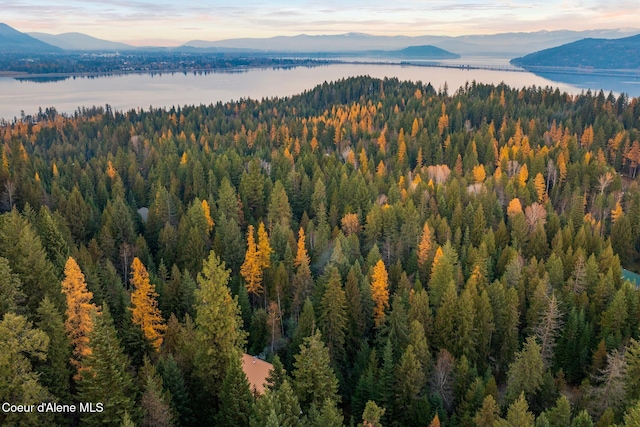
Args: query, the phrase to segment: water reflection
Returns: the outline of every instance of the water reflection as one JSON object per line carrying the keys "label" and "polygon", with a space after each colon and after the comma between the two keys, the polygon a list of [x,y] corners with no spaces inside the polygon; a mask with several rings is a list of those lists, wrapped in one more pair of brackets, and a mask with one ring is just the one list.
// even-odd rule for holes
{"label": "water reflection", "polygon": [[568,73],[546,72],[535,72],[535,74],[546,79],[558,82],[562,82],[585,90],[598,91],[603,90],[607,95],[610,91],[616,94],[625,93],[632,97],[640,96],[640,74],[626,73],[626,75],[605,75],[590,73]]}

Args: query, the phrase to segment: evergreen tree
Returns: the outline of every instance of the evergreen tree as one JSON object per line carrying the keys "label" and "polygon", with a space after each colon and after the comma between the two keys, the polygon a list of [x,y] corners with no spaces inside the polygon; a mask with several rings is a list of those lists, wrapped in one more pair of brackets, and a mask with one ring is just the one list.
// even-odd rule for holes
{"label": "evergreen tree", "polygon": [[[33,370],[32,361],[45,361],[49,340],[45,332],[38,329],[32,328],[32,324],[24,317],[11,313],[6,313],[0,323],[0,400],[11,404],[30,405],[36,405],[51,398],[49,392],[39,382],[38,374]],[[34,411],[27,413],[14,412],[3,410],[0,414],[0,424],[21,426],[34,425],[47,425],[52,422],[50,415],[42,414]]]}
{"label": "evergreen tree", "polygon": [[198,274],[197,280],[199,287],[196,291],[196,335],[198,350],[196,357],[196,365],[197,375],[203,382],[210,397],[217,396],[227,371],[231,358],[236,357],[238,351],[244,342],[245,334],[242,330],[240,314],[237,298],[232,299],[228,286],[230,271],[225,268],[224,262],[212,251],[203,266],[202,272]]}
{"label": "evergreen tree", "polygon": [[318,330],[316,333],[305,339],[299,353],[295,357],[293,376],[293,387],[300,403],[301,408],[306,411],[313,405],[320,407],[328,399],[334,402],[338,400],[338,383],[333,370],[330,366],[330,359],[328,350],[322,341],[320,332]]}
{"label": "evergreen tree", "polygon": [[345,292],[342,288],[341,279],[338,269],[332,266],[327,273],[329,277],[322,300],[322,310],[320,316],[320,322],[322,326],[322,333],[325,338],[331,359],[334,366],[342,362],[345,356],[344,349],[345,335],[345,331],[347,327],[346,302]]}
{"label": "evergreen tree", "polygon": [[71,357],[71,348],[64,325],[64,321],[62,316],[46,295],[38,309],[38,320],[36,324],[39,329],[46,333],[49,339],[49,345],[47,349],[46,360],[37,366],[37,370],[40,375],[40,382],[55,396],[61,401],[67,401],[70,397],[70,391],[71,369],[69,365]]}
{"label": "evergreen tree", "polygon": [[133,382],[128,369],[129,363],[123,351],[107,306],[104,305],[100,314],[94,312],[92,319],[94,326],[89,335],[90,353],[82,358],[80,366],[80,378],[78,384],[78,398],[84,402],[103,402],[103,409],[102,413],[94,412],[86,412],[82,414],[82,424],[89,426],[100,425],[119,426],[125,413],[135,414],[133,396]]}
{"label": "evergreen tree", "polygon": [[519,394],[523,400],[525,394],[532,395],[541,388],[544,370],[541,349],[534,337],[528,337],[522,350],[516,354],[515,360],[509,367],[507,387],[507,401],[513,401]]}
{"label": "evergreen tree", "polygon": [[381,408],[373,401],[368,401],[365,407],[364,411],[362,415],[362,423],[358,423],[358,427],[383,427],[380,421],[385,412],[385,408]]}
{"label": "evergreen tree", "polygon": [[155,426],[162,427],[169,427],[174,425],[174,421],[169,402],[170,398],[168,394],[163,392],[163,380],[158,374],[155,367],[151,363],[145,356],[144,364],[141,369],[142,391],[141,406],[144,413],[143,418],[142,425],[146,427],[151,427]]}
{"label": "evergreen tree", "polygon": [[161,359],[158,366],[158,370],[162,377],[162,383],[164,391],[171,397],[170,402],[176,424],[183,426],[189,425],[193,421],[188,392],[183,375],[175,360],[170,353],[165,359]]}
{"label": "evergreen tree", "polygon": [[218,425],[225,427],[236,427],[249,426],[249,420],[251,416],[252,406],[252,397],[247,378],[241,366],[242,363],[238,353],[235,357],[231,357],[229,363],[220,393],[221,397],[220,412],[218,415]]}
{"label": "evergreen tree", "polygon": [[21,285],[19,277],[15,274],[13,274],[8,260],[4,258],[0,257],[0,318],[9,312],[16,312],[20,303],[24,297],[24,295],[21,291]]}

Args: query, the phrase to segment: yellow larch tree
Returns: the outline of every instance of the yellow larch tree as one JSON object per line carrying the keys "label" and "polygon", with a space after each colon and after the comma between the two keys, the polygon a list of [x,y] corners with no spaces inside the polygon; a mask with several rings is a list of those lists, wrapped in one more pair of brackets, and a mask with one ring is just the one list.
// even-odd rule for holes
{"label": "yellow larch tree", "polygon": [[484,167],[481,163],[473,168],[473,176],[476,183],[483,183],[486,177],[486,172]]}
{"label": "yellow larch tree", "polygon": [[403,163],[406,158],[407,151],[407,147],[404,136],[404,131],[401,127],[398,137],[398,154],[397,152],[398,159],[398,163]]}
{"label": "yellow larch tree", "polygon": [[106,171],[107,176],[111,179],[114,179],[116,176],[116,170],[113,165],[111,161],[109,159]]}
{"label": "yellow larch tree", "polygon": [[519,173],[518,176],[518,182],[519,186],[524,187],[526,186],[526,184],[528,177],[528,168],[526,164],[524,164],[521,168]]}
{"label": "yellow larch tree", "polygon": [[258,295],[262,293],[262,270],[257,247],[254,237],[254,227],[249,224],[247,234],[247,250],[245,256],[245,260],[241,267],[240,272],[245,281],[248,294]]}
{"label": "yellow larch tree", "polygon": [[268,234],[267,234],[264,223],[261,221],[258,227],[258,246],[257,246],[259,262],[262,269],[269,268],[271,264],[270,259],[271,254],[273,251],[270,245]]}
{"label": "yellow larch tree", "polygon": [[74,357],[71,361],[74,366],[79,367],[80,360],[91,353],[88,334],[92,331],[93,327],[92,313],[99,311],[92,301],[93,295],[87,288],[84,276],[74,258],[69,257],[65,265],[64,274],[64,279],[62,282],[62,291],[65,295],[66,299],[66,314],[65,327],[71,343],[73,347],[73,353]]}
{"label": "yellow larch tree", "polygon": [[414,120],[412,124],[411,137],[416,137],[418,133],[420,128],[419,123],[417,118],[414,118]]}
{"label": "yellow larch tree", "polygon": [[433,246],[432,239],[432,234],[429,226],[427,222],[425,222],[420,240],[418,247],[418,263],[421,268],[425,268],[426,265],[431,254],[432,246]]}
{"label": "yellow larch tree", "polygon": [[534,179],[534,186],[537,194],[538,200],[541,204],[542,203],[546,200],[547,195],[546,194],[546,187],[545,180],[542,174],[541,173],[537,173]]}
{"label": "yellow larch tree", "polygon": [[299,236],[297,244],[297,252],[296,257],[293,264],[297,267],[305,263],[308,264],[310,260],[308,256],[305,244],[306,239],[304,229],[301,227],[299,231]]}
{"label": "yellow larch tree", "polygon": [[515,198],[510,201],[510,202],[507,208],[507,216],[512,217],[518,214],[523,212],[521,203],[519,199]]}
{"label": "yellow larch tree", "polygon": [[617,201],[615,207],[612,211],[611,214],[613,223],[615,224],[624,214],[621,204]]}
{"label": "yellow larch tree", "polygon": [[163,340],[162,336],[166,328],[158,306],[157,299],[158,295],[155,291],[155,286],[150,283],[149,275],[145,267],[138,257],[135,257],[131,266],[131,283],[134,289],[131,295],[131,300],[132,322],[141,327],[144,335],[151,343],[157,351],[160,347]]}
{"label": "yellow larch tree", "polygon": [[364,148],[362,148],[359,155],[360,170],[361,170],[364,175],[368,172],[368,161],[366,152]]}
{"label": "yellow larch tree", "polygon": [[386,168],[384,163],[381,159],[376,169],[376,175],[379,177],[384,177],[386,174]]}
{"label": "yellow larch tree", "polygon": [[206,199],[203,199],[201,203],[201,204],[207,224],[209,233],[212,231],[214,224],[215,226],[214,221],[211,216],[211,212],[210,207]]}
{"label": "yellow larch tree", "polygon": [[386,140],[385,133],[387,129],[386,128],[386,124],[384,128],[382,131],[379,136],[377,140],[377,143],[379,147],[379,149],[382,155],[386,155]]}
{"label": "yellow larch tree", "polygon": [[375,305],[374,308],[374,315],[375,325],[378,326],[384,321],[385,313],[385,309],[389,307],[388,273],[382,260],[379,260],[373,268],[371,280],[371,287],[372,299]]}
{"label": "yellow larch tree", "polygon": [[351,234],[356,234],[361,231],[361,227],[359,221],[358,215],[354,213],[348,213],[350,214],[345,214],[341,220],[341,224],[343,233],[347,236]]}

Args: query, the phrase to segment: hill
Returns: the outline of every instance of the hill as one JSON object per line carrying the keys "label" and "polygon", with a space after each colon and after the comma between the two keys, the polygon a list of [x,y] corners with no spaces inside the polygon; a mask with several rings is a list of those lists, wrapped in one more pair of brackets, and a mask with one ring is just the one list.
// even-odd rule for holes
{"label": "hill", "polygon": [[389,52],[390,56],[395,56],[403,58],[424,59],[456,59],[461,56],[457,54],[431,45],[423,45],[419,46],[412,46],[396,51]]}
{"label": "hill", "polygon": [[107,50],[133,50],[138,48],[127,44],[114,42],[93,37],[85,34],[74,32],[55,35],[51,34],[34,32],[35,33],[28,33],[31,37],[53,46],[67,50],[98,50],[102,51]]}
{"label": "hill", "polygon": [[604,39],[588,38],[537,52],[509,61],[514,65],[525,67],[562,67],[619,70],[640,69],[640,34],[635,36],[617,39]]}
{"label": "hill", "polygon": [[55,46],[45,43],[15,29],[3,23],[0,23],[0,54],[18,54],[16,53],[26,54],[62,53],[61,49]]}

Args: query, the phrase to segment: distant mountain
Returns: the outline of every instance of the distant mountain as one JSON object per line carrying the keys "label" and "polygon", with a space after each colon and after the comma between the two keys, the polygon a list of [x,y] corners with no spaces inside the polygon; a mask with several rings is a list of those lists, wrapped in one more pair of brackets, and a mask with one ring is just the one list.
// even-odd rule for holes
{"label": "distant mountain", "polygon": [[96,38],[85,34],[74,32],[55,35],[44,33],[33,32],[28,34],[32,37],[48,44],[67,50],[80,50],[109,51],[133,50],[137,48],[128,44],[113,42]]}
{"label": "distant mountain", "polygon": [[388,52],[393,56],[396,56],[401,58],[414,59],[455,59],[460,58],[460,55],[448,51],[431,45],[422,45],[420,46],[410,46],[400,50]]}
{"label": "distant mountain", "polygon": [[542,31],[530,33],[507,33],[491,35],[471,35],[454,37],[425,35],[412,37],[406,36],[378,36],[360,33],[349,33],[337,35],[314,35],[280,36],[269,38],[246,38],[211,41],[196,40],[188,42],[184,45],[201,48],[229,48],[284,52],[349,52],[379,50],[398,50],[411,46],[430,45],[465,56],[488,56],[510,58],[576,41],[587,37],[618,38],[640,33],[640,29],[618,29],[619,30],[565,31]]}
{"label": "distant mountain", "polygon": [[0,54],[39,54],[60,53],[64,52],[60,48],[50,45],[34,38],[24,33],[22,33],[3,23],[0,23]]}
{"label": "distant mountain", "polygon": [[616,39],[602,39],[588,38],[530,54],[510,61],[514,65],[525,67],[557,67],[586,68],[614,70],[635,70],[640,69],[640,35]]}

